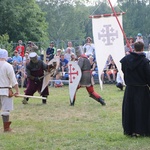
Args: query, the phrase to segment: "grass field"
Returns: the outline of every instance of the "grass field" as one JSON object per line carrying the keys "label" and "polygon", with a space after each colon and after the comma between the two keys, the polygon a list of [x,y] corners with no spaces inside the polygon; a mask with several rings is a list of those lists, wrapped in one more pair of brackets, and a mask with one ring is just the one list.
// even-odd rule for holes
{"label": "grass field", "polygon": [[[21,104],[22,98],[14,98],[14,111],[11,112],[10,120],[12,121],[12,127],[15,132],[11,133],[3,133],[2,121],[0,119],[0,150],[150,150],[150,139],[145,137],[135,138],[128,137],[123,135],[122,125],[121,120],[121,116],[122,100],[124,92],[116,88],[115,85],[104,85],[102,91],[97,83],[96,84],[95,89],[105,100],[107,104],[106,106],[102,106],[98,103],[89,97],[87,92],[85,88],[81,88],[77,93],[77,99],[74,107],[69,106],[69,93],[67,85],[62,88],[50,88],[50,94],[47,105],[42,105],[40,99],[30,99],[28,105]],[[24,89],[20,89],[22,95]],[[39,96],[37,92],[35,95]]]}

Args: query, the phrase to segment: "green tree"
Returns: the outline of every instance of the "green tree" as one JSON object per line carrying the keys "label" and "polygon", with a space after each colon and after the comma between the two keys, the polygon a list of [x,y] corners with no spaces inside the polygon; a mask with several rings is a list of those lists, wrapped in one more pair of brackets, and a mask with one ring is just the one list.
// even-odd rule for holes
{"label": "green tree", "polygon": [[69,1],[59,0],[53,0],[49,1],[45,0],[41,0],[39,3],[39,5],[43,11],[47,13],[46,18],[47,23],[48,21],[48,29],[49,39],[52,40],[60,42],[63,41],[71,40],[75,40],[84,39],[85,35],[85,28],[84,24],[85,22],[85,18],[88,17],[87,13],[88,12],[83,10],[85,10],[83,6],[80,6],[78,2],[74,3],[72,1],[72,3],[68,0]]}
{"label": "green tree", "polygon": [[47,39],[47,26],[44,15],[45,15],[41,10],[34,0],[11,0],[1,0],[0,3],[0,35],[7,33],[9,36],[9,40],[15,42],[21,39],[24,41],[32,40],[33,41],[41,41]]}
{"label": "green tree", "polygon": [[12,52],[11,54],[13,47],[12,42],[8,42],[9,40],[9,35],[7,34],[3,34],[5,35],[1,35],[0,38],[0,48],[5,49],[8,51],[10,57],[12,54]]}
{"label": "green tree", "polygon": [[145,36],[148,34],[146,33],[150,33],[150,30],[148,26],[149,22],[148,24],[150,18],[149,11],[149,5],[144,1],[136,0],[138,1],[129,1],[125,2],[125,1],[120,5],[121,9],[125,11],[127,13],[124,16],[123,23],[124,29],[126,33],[127,36],[133,36],[133,37],[137,35],[138,32],[140,32]]}

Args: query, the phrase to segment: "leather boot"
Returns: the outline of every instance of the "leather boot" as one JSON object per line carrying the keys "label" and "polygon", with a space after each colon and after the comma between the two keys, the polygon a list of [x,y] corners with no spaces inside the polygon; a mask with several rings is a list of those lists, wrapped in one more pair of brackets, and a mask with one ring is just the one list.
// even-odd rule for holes
{"label": "leather boot", "polygon": [[105,99],[100,98],[98,99],[101,104],[102,105],[106,105],[106,104],[104,100]]}
{"label": "leather boot", "polygon": [[10,127],[11,122],[9,121],[10,122],[5,122],[3,123],[4,127],[4,132],[11,132],[12,130]]}
{"label": "leather boot", "polygon": [[73,100],[73,101],[72,103],[70,99],[70,106],[74,106],[75,101],[75,97]]}
{"label": "leather boot", "polygon": [[47,100],[46,99],[42,99],[42,104],[46,104],[47,102]]}
{"label": "leather boot", "polygon": [[28,102],[29,98],[25,98],[22,100],[22,104],[28,104]]}
{"label": "leather boot", "polygon": [[[42,104],[46,104],[47,103],[47,99],[42,99]],[[42,96],[45,97],[47,98],[47,96]]]}
{"label": "leather boot", "polygon": [[116,86],[117,87],[121,90],[123,90],[123,84],[121,83],[117,83]]}
{"label": "leather boot", "polygon": [[104,99],[100,98],[102,97],[96,98],[93,94],[89,94],[91,95],[89,96],[98,102],[102,104],[100,105],[104,105],[102,106],[106,105],[106,102],[105,104]]}

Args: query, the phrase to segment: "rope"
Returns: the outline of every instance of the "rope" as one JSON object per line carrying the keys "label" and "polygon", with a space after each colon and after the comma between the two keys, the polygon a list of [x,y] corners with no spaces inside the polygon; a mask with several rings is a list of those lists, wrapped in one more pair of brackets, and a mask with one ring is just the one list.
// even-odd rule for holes
{"label": "rope", "polygon": [[100,2],[96,9],[93,11],[91,15],[93,15],[100,6],[101,6],[102,2]]}

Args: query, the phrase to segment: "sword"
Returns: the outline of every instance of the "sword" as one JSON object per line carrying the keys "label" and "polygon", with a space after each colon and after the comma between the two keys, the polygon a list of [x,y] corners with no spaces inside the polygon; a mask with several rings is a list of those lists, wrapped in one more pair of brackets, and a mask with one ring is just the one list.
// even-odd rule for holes
{"label": "sword", "polygon": [[46,97],[38,96],[34,96],[26,95],[18,94],[20,95],[16,95],[16,97],[20,97],[31,98],[44,99],[48,99]]}
{"label": "sword", "polygon": [[55,69],[57,68],[53,68],[52,70],[51,68],[51,72],[46,72],[43,76],[39,77],[39,80],[43,78],[48,75],[52,76],[51,77],[55,75],[57,70]]}
{"label": "sword", "polygon": [[51,74],[51,72],[47,73],[46,72],[43,76],[39,77],[39,80],[45,77],[46,76]]}

